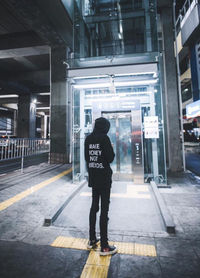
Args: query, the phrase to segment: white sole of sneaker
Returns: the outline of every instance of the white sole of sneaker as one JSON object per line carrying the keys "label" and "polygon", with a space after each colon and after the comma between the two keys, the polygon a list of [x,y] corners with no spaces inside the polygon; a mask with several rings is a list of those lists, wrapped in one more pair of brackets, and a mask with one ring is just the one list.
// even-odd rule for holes
{"label": "white sole of sneaker", "polygon": [[101,252],[100,250],[100,256],[103,256],[112,255],[116,253],[117,253],[118,249],[117,248],[112,251],[106,252]]}
{"label": "white sole of sneaker", "polygon": [[88,250],[95,249],[97,248],[100,241],[99,239],[94,245],[87,245],[87,248]]}

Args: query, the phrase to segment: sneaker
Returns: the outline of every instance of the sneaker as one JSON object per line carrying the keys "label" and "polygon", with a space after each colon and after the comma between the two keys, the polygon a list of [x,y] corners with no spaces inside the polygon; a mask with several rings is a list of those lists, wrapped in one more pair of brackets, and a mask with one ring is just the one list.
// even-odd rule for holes
{"label": "sneaker", "polygon": [[97,243],[101,240],[98,238],[97,239],[91,240],[88,241],[87,247],[88,249],[92,249],[97,247]]}
{"label": "sneaker", "polygon": [[103,248],[101,248],[100,255],[103,256],[115,254],[117,251],[117,247],[115,245],[111,246],[109,245]]}

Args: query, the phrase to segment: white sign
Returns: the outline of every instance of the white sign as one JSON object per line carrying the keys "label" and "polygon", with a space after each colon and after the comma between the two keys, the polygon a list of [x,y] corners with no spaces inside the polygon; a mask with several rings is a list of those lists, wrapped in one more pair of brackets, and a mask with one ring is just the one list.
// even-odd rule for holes
{"label": "white sign", "polygon": [[190,118],[191,118],[200,116],[200,100],[196,101],[190,104],[186,105],[186,112],[188,120]]}
{"label": "white sign", "polygon": [[144,117],[144,136],[146,139],[155,138],[159,138],[159,129],[158,120],[158,116],[149,116],[147,117],[148,116]]}

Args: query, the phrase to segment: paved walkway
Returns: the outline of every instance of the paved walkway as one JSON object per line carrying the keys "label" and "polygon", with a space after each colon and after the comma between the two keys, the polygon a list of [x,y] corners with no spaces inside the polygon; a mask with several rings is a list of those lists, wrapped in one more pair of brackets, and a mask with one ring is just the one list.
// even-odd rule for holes
{"label": "paved walkway", "polygon": [[[127,278],[132,277],[193,278],[200,277],[200,182],[189,173],[169,178],[170,189],[159,189],[176,224],[176,235],[171,235],[164,231],[162,223],[158,224],[160,220],[157,209],[153,212],[145,203],[145,199],[137,199],[137,205],[134,209],[133,217],[130,216],[130,199],[127,198],[127,203],[123,201],[120,206],[120,197],[114,197],[111,201],[110,220],[113,224],[109,231],[109,240],[117,242],[119,249],[118,254],[102,260],[98,254],[98,249],[95,253],[87,251],[85,245],[88,236],[87,225],[83,211],[75,216],[80,218],[80,225],[70,225],[64,221],[64,225],[43,226],[44,218],[60,204],[62,204],[79,185],[70,183],[68,167],[43,164],[27,168],[23,176],[18,172],[0,177],[0,204],[1,208],[0,215],[0,278],[14,277],[39,278],[49,277],[58,278],[92,277]],[[83,188],[66,207],[64,214],[72,216],[74,207],[73,202],[78,198],[82,198],[85,208],[89,208],[90,197],[88,195],[88,189]],[[121,221],[113,218],[117,210],[122,215],[128,208],[129,216],[126,220],[124,229],[119,229],[117,224]],[[120,185],[112,194],[128,194],[127,186],[123,193]],[[147,225],[146,220],[142,223],[138,219],[146,219],[150,216],[149,224],[157,219],[154,226]],[[1,204],[11,198],[13,203],[6,207]],[[21,198],[15,196],[25,192],[29,192]],[[134,188],[131,194],[137,194]],[[141,190],[139,194],[145,194]]]}

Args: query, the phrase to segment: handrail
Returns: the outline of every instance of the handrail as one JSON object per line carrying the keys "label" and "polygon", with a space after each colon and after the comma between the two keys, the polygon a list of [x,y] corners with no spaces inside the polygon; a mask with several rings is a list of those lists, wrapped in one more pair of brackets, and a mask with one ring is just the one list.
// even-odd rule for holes
{"label": "handrail", "polygon": [[20,138],[11,138],[7,139],[5,138],[1,138],[0,141],[0,161],[13,159],[25,157],[37,154],[45,153],[50,151],[50,139],[40,139]]}

